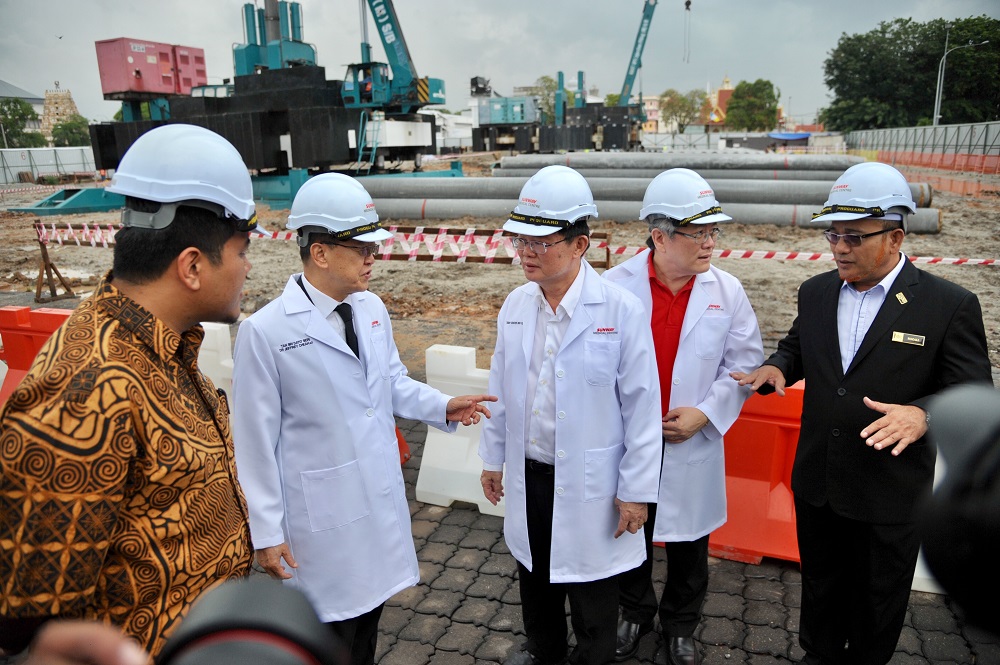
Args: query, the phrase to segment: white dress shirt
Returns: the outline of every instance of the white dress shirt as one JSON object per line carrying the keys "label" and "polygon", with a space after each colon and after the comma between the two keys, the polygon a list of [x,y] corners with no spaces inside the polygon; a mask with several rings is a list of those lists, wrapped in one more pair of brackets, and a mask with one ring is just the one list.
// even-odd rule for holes
{"label": "white dress shirt", "polygon": [[[303,273],[301,283],[309,299],[340,337],[346,341],[346,330],[344,321],[341,317],[335,310],[342,303],[325,294],[312,285]],[[362,357],[361,362],[364,367],[364,360]]]}
{"label": "white dress shirt", "polygon": [[897,265],[876,286],[864,291],[858,291],[852,284],[844,282],[840,290],[837,317],[839,341],[843,372],[846,372],[885,300],[889,290],[907,260],[906,256],[901,252]]}

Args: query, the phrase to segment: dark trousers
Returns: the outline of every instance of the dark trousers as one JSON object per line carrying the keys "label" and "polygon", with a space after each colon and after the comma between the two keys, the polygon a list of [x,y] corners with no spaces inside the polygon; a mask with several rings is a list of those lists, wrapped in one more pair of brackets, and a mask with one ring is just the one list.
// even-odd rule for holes
{"label": "dark trousers", "polygon": [[344,646],[349,655],[349,659],[342,662],[351,665],[373,665],[375,656],[378,633],[378,624],[385,604],[381,604],[372,610],[357,617],[341,621],[330,622],[326,624]]}
{"label": "dark trousers", "polygon": [[549,575],[554,499],[554,474],[526,468],[527,527],[533,567],[531,572],[519,563],[518,570],[523,619],[527,640],[526,649],[545,662],[559,662],[565,657],[568,646],[565,604],[569,600],[571,621],[577,644],[568,660],[575,665],[604,665],[613,661],[616,643],[618,588],[615,576],[590,582],[554,584],[549,581]]}
{"label": "dark trousers", "polygon": [[708,535],[694,541],[664,542],[667,561],[667,577],[662,596],[658,605],[652,580],[653,542],[653,530],[656,512],[656,504],[649,504],[649,515],[644,527],[644,536],[646,548],[646,560],[639,566],[618,576],[622,617],[626,621],[639,624],[649,624],[659,612],[662,633],[670,637],[691,637],[700,621],[702,607],[708,590]]}
{"label": "dark trousers", "polygon": [[800,644],[807,653],[805,662],[835,665],[883,665],[892,658],[904,621],[919,548],[919,541],[914,524],[868,524],[836,515],[828,505],[817,507],[795,498],[797,532],[802,574],[802,600],[800,624]]}

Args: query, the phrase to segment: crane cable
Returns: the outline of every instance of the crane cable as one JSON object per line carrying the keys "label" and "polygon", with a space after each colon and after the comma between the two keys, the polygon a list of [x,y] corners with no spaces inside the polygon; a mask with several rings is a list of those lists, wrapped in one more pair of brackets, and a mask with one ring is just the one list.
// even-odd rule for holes
{"label": "crane cable", "polygon": [[685,6],[684,33],[683,46],[684,52],[682,57],[682,61],[689,64],[690,62],[690,16],[691,0],[685,0]]}

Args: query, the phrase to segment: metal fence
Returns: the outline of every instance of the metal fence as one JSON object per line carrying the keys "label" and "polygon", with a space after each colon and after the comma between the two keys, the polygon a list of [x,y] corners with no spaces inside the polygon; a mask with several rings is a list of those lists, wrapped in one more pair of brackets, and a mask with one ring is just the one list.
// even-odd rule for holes
{"label": "metal fence", "polygon": [[849,150],[866,158],[900,166],[911,166],[989,174],[1000,174],[1000,122],[852,131],[846,135],[846,140]]}
{"label": "metal fence", "polygon": [[4,149],[0,149],[0,184],[27,182],[35,183],[47,176],[53,176],[62,180],[68,177],[93,178],[95,171],[95,164],[92,147]]}

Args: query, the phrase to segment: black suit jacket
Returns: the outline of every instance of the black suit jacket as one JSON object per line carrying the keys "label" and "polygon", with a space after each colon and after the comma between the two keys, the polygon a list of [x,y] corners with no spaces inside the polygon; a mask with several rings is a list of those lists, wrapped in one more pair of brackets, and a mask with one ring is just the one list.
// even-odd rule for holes
{"label": "black suit jacket", "polygon": [[[792,488],[797,498],[819,507],[828,502],[837,514],[864,522],[890,524],[914,521],[914,508],[932,487],[935,452],[924,438],[910,445],[898,456],[892,456],[889,448],[878,451],[866,445],[859,432],[882,415],[864,406],[863,396],[881,402],[925,407],[929,398],[950,385],[982,381],[993,385],[980,304],[976,296],[964,288],[920,270],[906,260],[846,373],[842,370],[837,321],[839,293],[842,282],[836,270],[813,277],[802,284],[798,296],[798,314],[787,336],[779,342],[777,351],[765,362],[782,370],[788,385],[805,378],[805,389],[800,435],[792,473]],[[769,386],[762,386],[762,395],[774,390]],[[910,335],[906,341],[900,341],[899,334]]]}

